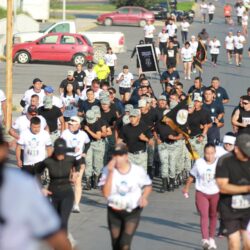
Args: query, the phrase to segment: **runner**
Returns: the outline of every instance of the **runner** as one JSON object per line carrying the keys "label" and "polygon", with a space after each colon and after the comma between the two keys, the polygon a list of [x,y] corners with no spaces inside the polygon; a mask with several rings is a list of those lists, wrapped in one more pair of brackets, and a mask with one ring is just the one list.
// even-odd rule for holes
{"label": "runner", "polygon": [[184,18],[181,23],[181,33],[182,41],[183,45],[187,40],[188,42],[188,33],[190,25],[188,21]]}
{"label": "runner", "polygon": [[117,58],[116,54],[114,54],[111,47],[110,46],[107,50],[107,52],[104,57],[106,65],[109,67],[110,71],[110,76],[109,74],[110,79],[109,80],[109,84],[110,82],[112,87],[113,85],[115,71],[115,67],[117,63]]}
{"label": "runner", "polygon": [[231,64],[232,64],[232,59],[234,52],[234,41],[233,32],[231,31],[229,31],[227,36],[226,36],[224,45],[226,49],[227,53],[228,63]]}
{"label": "runner", "polygon": [[193,50],[190,46],[190,44],[189,42],[185,42],[185,44],[183,48],[181,50],[181,54],[184,67],[184,79],[191,80],[191,70],[193,59]]}
{"label": "runner", "polygon": [[217,62],[220,51],[221,44],[219,40],[218,41],[217,37],[214,37],[209,43],[210,52],[211,56],[211,60],[214,67],[217,66]]}
{"label": "runner", "polygon": [[148,19],[146,26],[145,24],[143,31],[144,29],[144,40],[146,44],[150,44],[151,43],[152,45],[154,36],[155,28],[151,21],[149,20]]}
{"label": "runner", "polygon": [[210,2],[207,7],[208,10],[209,24],[212,24],[212,19],[213,21],[215,11],[215,7],[213,3],[211,2]]}
{"label": "runner", "polygon": [[122,144],[118,144],[114,151],[112,159],[103,170],[101,179],[98,185],[102,187],[102,192],[108,203],[108,225],[111,237],[112,248],[113,250],[130,249],[133,237],[139,224],[141,213],[144,207],[146,207],[148,203],[148,197],[152,190],[151,181],[142,167],[134,164],[129,161],[128,152],[127,148]]}
{"label": "runner", "polygon": [[208,9],[208,6],[206,2],[204,1],[206,0],[202,0],[200,4],[200,11],[202,19],[202,22],[205,23],[206,21],[206,17]]}
{"label": "runner", "polygon": [[107,64],[106,65],[104,59],[99,59],[98,63],[94,66],[94,70],[97,76],[97,78],[100,82],[100,84],[105,83],[103,82],[108,82],[108,78],[110,73],[110,69]]}
{"label": "runner", "polygon": [[248,12],[245,11],[242,16],[242,33],[246,38],[248,35],[248,18],[249,20],[248,16]]}
{"label": "runner", "polygon": [[75,69],[74,74],[73,76],[76,81],[77,81],[80,88],[80,91],[82,91],[84,87],[84,78],[86,77],[86,73],[83,70],[83,65],[81,64],[77,64],[76,67],[76,71]]}
{"label": "runner", "polygon": [[246,44],[246,40],[245,38],[241,33],[241,31],[238,31],[236,36],[234,36],[234,40],[235,58],[236,66],[240,67],[242,62],[243,54],[243,50],[245,42]]}
{"label": "runner", "polygon": [[216,165],[217,163],[215,146],[209,143],[205,145],[204,152],[204,158],[201,158],[195,161],[194,165],[190,172],[190,176],[187,181],[186,185],[183,189],[184,197],[188,197],[189,190],[192,183],[195,178],[195,189],[196,187],[195,201],[197,209],[200,215],[200,222],[202,237],[202,246],[204,250],[211,249],[215,250],[217,247],[214,239],[215,237],[216,226],[217,218],[217,207],[219,199],[219,189],[215,181],[215,177]]}
{"label": "runner", "polygon": [[161,54],[162,58],[161,58],[163,61],[164,49],[167,45],[169,38],[169,36],[165,27],[163,27],[161,32],[158,35],[158,41],[159,47]]}
{"label": "runner", "polygon": [[73,85],[74,92],[78,94],[80,96],[81,93],[79,84],[78,83],[75,79],[74,76],[74,72],[73,70],[69,70],[67,74],[67,78],[63,80],[62,81],[59,87],[59,90],[60,94],[63,94],[67,85],[70,83]]}

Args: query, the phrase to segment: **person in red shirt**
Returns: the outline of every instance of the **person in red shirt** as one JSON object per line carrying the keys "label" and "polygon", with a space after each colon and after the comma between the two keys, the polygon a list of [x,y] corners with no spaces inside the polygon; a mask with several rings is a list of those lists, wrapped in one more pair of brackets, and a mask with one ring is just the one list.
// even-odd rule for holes
{"label": "person in red shirt", "polygon": [[225,23],[229,23],[231,19],[232,9],[231,5],[230,4],[226,4],[224,7],[224,11]]}

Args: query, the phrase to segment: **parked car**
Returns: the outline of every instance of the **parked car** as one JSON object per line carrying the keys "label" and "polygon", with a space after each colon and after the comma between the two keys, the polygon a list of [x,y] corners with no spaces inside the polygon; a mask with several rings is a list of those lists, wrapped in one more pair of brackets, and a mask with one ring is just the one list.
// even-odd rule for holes
{"label": "parked car", "polygon": [[87,61],[93,61],[93,48],[91,43],[86,36],[80,34],[64,33],[50,33],[32,42],[23,43],[19,44],[14,44],[13,49],[13,61],[23,64],[28,63],[31,61],[50,61],[71,62],[75,65],[79,63],[83,64]]}
{"label": "parked car", "polygon": [[137,25],[142,27],[145,26],[147,21],[150,20],[153,22],[155,21],[155,17],[153,13],[153,12],[141,7],[131,6],[124,6],[111,13],[106,13],[101,15],[97,18],[97,22],[106,26],[110,26],[114,24],[125,25]]}
{"label": "parked car", "polygon": [[148,9],[153,12],[155,16],[155,19],[162,20],[166,19],[169,12],[169,10],[163,7],[158,4],[157,4],[153,6]]}
{"label": "parked car", "polygon": [[196,13],[192,10],[186,11],[177,10],[170,12],[173,13],[176,17],[177,22],[181,22],[184,18],[185,19],[191,24],[193,22],[195,14]]}

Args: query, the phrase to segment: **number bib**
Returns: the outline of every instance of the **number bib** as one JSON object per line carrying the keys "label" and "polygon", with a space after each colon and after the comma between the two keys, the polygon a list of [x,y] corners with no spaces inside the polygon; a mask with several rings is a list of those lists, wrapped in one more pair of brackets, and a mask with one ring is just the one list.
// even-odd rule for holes
{"label": "number bib", "polygon": [[232,201],[231,206],[233,209],[245,209],[250,208],[250,195],[233,195],[232,197]]}

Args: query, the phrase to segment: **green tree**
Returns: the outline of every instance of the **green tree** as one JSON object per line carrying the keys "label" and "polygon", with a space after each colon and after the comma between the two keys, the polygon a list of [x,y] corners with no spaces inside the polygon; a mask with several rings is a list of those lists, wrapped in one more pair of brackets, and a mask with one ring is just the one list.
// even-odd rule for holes
{"label": "green tree", "polygon": [[148,8],[154,4],[158,2],[158,0],[116,0],[115,3],[117,7],[126,6],[139,6],[143,7]]}

